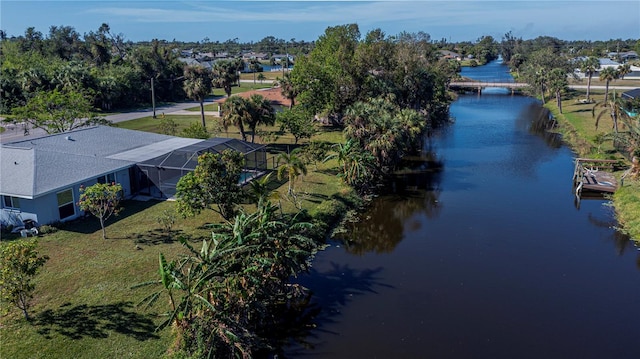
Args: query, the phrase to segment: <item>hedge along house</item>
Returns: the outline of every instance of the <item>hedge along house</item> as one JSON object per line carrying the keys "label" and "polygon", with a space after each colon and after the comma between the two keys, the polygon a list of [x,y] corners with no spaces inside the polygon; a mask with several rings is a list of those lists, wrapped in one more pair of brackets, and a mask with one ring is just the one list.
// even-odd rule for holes
{"label": "hedge along house", "polygon": [[[80,186],[90,186],[99,182],[116,182],[122,185],[124,198],[131,198],[139,193],[160,198],[171,198],[175,193],[175,185],[180,177],[196,167],[198,154],[207,151],[217,152],[222,144],[228,143],[223,147],[241,151],[246,149],[247,177],[260,175],[266,167],[266,153],[263,146],[249,144],[242,141],[229,139],[190,139],[105,126],[96,126],[34,139],[3,144],[0,153],[0,223],[15,225],[28,218],[43,224],[74,219],[84,214],[77,205]],[[185,153],[191,153],[188,163],[184,162],[179,172],[170,172],[169,162],[162,166],[153,161],[162,158],[186,158]],[[158,175],[158,173],[171,173],[170,177]],[[245,148],[242,144],[251,145]]]}

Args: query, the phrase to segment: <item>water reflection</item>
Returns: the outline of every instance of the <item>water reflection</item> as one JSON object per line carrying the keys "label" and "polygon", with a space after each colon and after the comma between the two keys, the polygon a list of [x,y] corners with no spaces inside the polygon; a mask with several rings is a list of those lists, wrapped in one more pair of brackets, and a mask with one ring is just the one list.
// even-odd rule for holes
{"label": "water reflection", "polygon": [[557,150],[563,146],[562,136],[558,133],[550,132],[556,125],[552,115],[548,109],[540,106],[538,103],[533,102],[525,106],[517,118],[517,125],[528,130],[528,132],[542,138],[549,147]]}
{"label": "water reflection", "polygon": [[[333,336],[341,335],[338,333],[329,331],[325,328],[337,322],[341,314],[343,308],[358,296],[369,293],[377,293],[375,288],[391,288],[391,286],[380,281],[379,275],[382,270],[381,266],[373,269],[357,270],[346,264],[339,264],[332,261],[325,265],[315,265],[308,274],[299,279],[300,284],[312,288],[313,302],[308,303],[306,310],[306,318],[313,318],[308,322],[306,337],[299,337],[294,342],[290,343],[286,353],[295,358],[309,353],[308,349],[312,349],[326,341],[326,335]],[[334,247],[327,250],[340,250]],[[284,359],[284,353],[280,353]],[[320,336],[324,338],[319,340]]]}
{"label": "water reflection", "polygon": [[417,219],[418,215],[433,218],[437,217],[442,205],[438,198],[441,192],[440,185],[443,166],[443,162],[439,160],[433,151],[423,151],[420,155],[406,158],[404,169],[397,172],[388,185],[391,195],[385,195],[384,200],[376,199],[368,207],[366,211],[358,216],[358,220],[345,225],[346,232],[336,237],[341,240],[348,253],[361,255],[369,252],[382,253],[388,253],[392,252],[405,235],[405,230],[416,231],[421,228],[422,222]]}

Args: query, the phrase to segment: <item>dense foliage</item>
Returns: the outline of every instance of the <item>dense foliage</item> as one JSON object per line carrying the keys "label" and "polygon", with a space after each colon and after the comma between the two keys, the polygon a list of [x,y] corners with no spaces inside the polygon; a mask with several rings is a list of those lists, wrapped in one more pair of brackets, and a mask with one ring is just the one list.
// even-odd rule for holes
{"label": "dense foliage", "polygon": [[106,110],[129,107],[151,102],[151,78],[155,79],[155,96],[158,101],[173,101],[185,99],[185,94],[178,79],[183,73],[183,66],[178,60],[179,53],[173,51],[173,47],[156,40],[144,45],[125,42],[122,35],[113,35],[108,25],[104,24],[96,31],[81,35],[69,26],[52,26],[47,37],[33,28],[28,28],[22,36],[11,38],[2,37],[0,45],[1,56],[0,73],[0,112],[7,113],[14,107],[23,106],[37,93],[55,91],[74,91],[83,93],[90,98],[90,102],[94,107]]}
{"label": "dense foliage", "polygon": [[78,92],[67,90],[54,90],[51,92],[38,92],[28,99],[25,105],[13,109],[13,117],[7,121],[17,123],[25,123],[25,129],[31,128],[40,128],[49,134],[60,133],[70,131],[82,127],[100,124],[110,124],[107,120],[101,118],[93,112],[93,108],[86,96]]}
{"label": "dense foliage", "polygon": [[299,106],[320,118],[324,123],[342,127],[349,142],[336,149],[328,159],[335,158],[339,161],[343,170],[340,177],[352,186],[365,191],[373,189],[372,179],[381,179],[395,169],[403,155],[418,148],[416,140],[431,124],[448,119],[448,108],[451,98],[447,90],[448,81],[455,72],[446,60],[440,58],[437,48],[426,33],[403,33],[388,38],[380,29],[371,31],[361,40],[358,25],[351,24],[327,28],[308,57],[299,58],[291,74],[291,83],[299,92]]}
{"label": "dense foliage", "polygon": [[196,250],[185,241],[181,241],[191,252],[177,260],[169,261],[160,253],[160,279],[142,284],[161,284],[161,289],[145,298],[142,303],[153,305],[163,293],[169,297],[169,307],[167,319],[159,328],[172,324],[179,334],[177,349],[194,358],[227,358],[236,357],[249,358],[263,350],[276,351],[286,339],[277,335],[291,329],[284,314],[293,310],[306,298],[306,291],[300,286],[289,282],[290,277],[308,269],[311,256],[319,249],[318,244],[310,236],[311,224],[277,214],[277,207],[267,202],[260,202],[256,211],[252,213],[241,211],[231,222],[215,228],[212,239],[203,241],[200,252]]}
{"label": "dense foliage", "polygon": [[224,218],[229,220],[235,216],[237,207],[241,200],[241,189],[238,184],[244,163],[244,157],[239,151],[225,150],[221,154],[206,152],[198,157],[198,164],[194,171],[183,176],[176,185],[177,211],[183,216],[192,216],[199,213],[205,209],[210,208],[216,211]]}

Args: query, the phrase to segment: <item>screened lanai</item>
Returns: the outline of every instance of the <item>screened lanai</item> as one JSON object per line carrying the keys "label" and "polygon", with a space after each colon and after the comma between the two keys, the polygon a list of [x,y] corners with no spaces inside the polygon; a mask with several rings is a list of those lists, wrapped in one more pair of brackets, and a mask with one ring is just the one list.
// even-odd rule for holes
{"label": "screened lanai", "polygon": [[265,146],[229,138],[213,138],[189,145],[137,164],[137,173],[134,177],[137,182],[138,191],[155,197],[170,198],[175,195],[177,182],[181,177],[194,170],[198,163],[198,156],[206,152],[221,153],[226,150],[232,150],[242,153],[245,159],[245,167],[241,176],[241,185],[263,174],[267,167],[267,162]]}

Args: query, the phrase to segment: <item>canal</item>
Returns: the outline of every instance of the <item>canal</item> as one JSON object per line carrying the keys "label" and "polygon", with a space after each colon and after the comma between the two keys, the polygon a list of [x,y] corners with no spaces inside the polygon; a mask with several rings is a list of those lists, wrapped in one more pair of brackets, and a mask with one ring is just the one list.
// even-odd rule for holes
{"label": "canal", "polygon": [[[548,115],[536,100],[522,96],[511,96],[507,90],[496,89],[477,94],[463,95],[451,105],[452,123],[425,137],[424,163],[419,172],[399,179],[394,193],[376,198],[356,223],[350,224],[342,242],[335,242],[316,257],[311,273],[298,280],[313,291],[313,305],[320,311],[305,345],[290,345],[285,356],[297,358],[640,358],[640,252],[626,237],[616,232],[612,210],[604,200],[575,200],[571,182],[574,154],[556,137],[537,130],[538,120]],[[485,66],[465,69],[462,75],[481,80],[509,80],[506,66],[495,62]]]}

